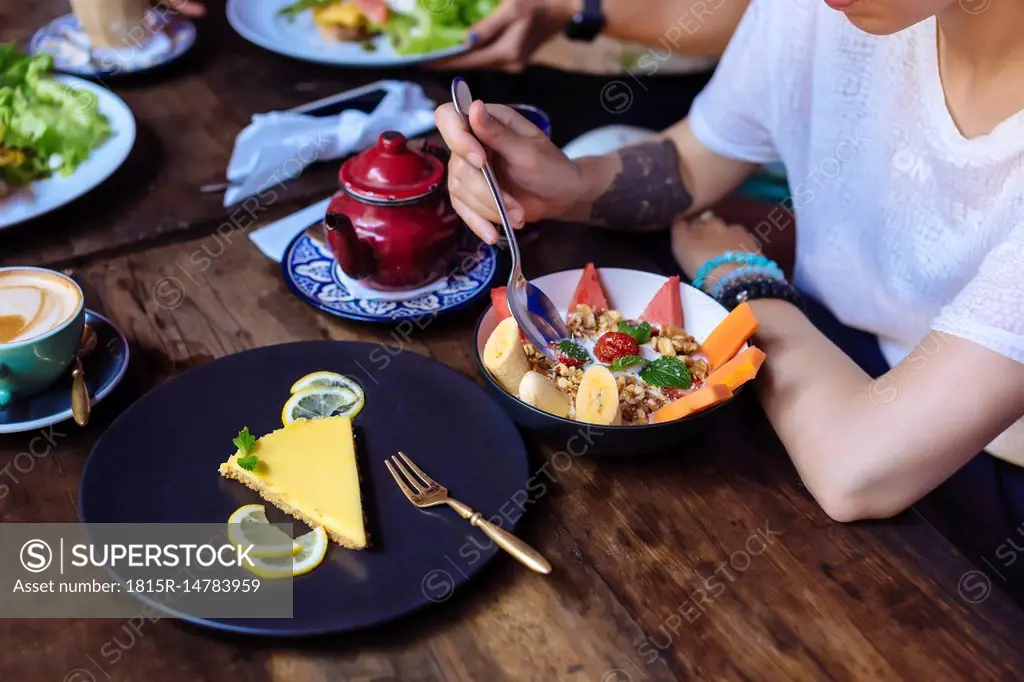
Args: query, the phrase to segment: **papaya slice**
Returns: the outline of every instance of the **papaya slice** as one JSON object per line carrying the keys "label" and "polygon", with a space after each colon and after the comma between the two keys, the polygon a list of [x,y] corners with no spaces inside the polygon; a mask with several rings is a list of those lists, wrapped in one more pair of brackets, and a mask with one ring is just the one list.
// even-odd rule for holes
{"label": "papaya slice", "polygon": [[671,276],[650,301],[639,319],[656,325],[683,328],[684,324],[682,305],[680,293],[680,276]]}
{"label": "papaya slice", "polygon": [[732,311],[711,333],[701,345],[701,350],[707,358],[712,371],[716,370],[734,357],[739,350],[756,332],[758,328],[758,322],[748,302],[743,302]]}
{"label": "papaya slice", "polygon": [[494,308],[498,323],[511,316],[507,300],[507,287],[496,287],[491,289],[490,295],[493,308]]}
{"label": "papaya slice", "polygon": [[652,424],[668,422],[683,418],[714,406],[732,397],[732,391],[728,386],[720,384],[706,384],[695,391],[673,401],[653,413],[649,419]]}
{"label": "papaya slice", "polygon": [[734,392],[743,384],[754,379],[767,355],[760,349],[752,345],[714,371],[708,377],[705,383],[714,384],[719,384],[727,386]]}
{"label": "papaya slice", "polygon": [[610,309],[608,298],[599,278],[597,269],[593,263],[588,263],[585,267],[568,307],[569,312],[575,311],[577,306],[581,304],[586,305],[592,308]]}

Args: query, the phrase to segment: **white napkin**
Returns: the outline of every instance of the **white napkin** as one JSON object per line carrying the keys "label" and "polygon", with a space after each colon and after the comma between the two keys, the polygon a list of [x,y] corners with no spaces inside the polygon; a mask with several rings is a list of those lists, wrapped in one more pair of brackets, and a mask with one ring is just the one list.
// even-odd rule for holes
{"label": "white napkin", "polygon": [[382,131],[396,130],[410,137],[432,130],[435,103],[426,97],[419,85],[398,81],[386,81],[381,84],[388,92],[372,114],[350,109],[335,117],[318,117],[290,112],[275,112],[254,115],[251,123],[238,135],[227,171],[227,179],[234,184],[225,194],[224,207],[231,206],[299,174],[312,162],[339,158],[371,146]]}
{"label": "white napkin", "polygon": [[325,217],[330,197],[257,230],[253,231],[250,235],[250,239],[267,257],[279,262],[283,259],[286,249],[296,235]]}

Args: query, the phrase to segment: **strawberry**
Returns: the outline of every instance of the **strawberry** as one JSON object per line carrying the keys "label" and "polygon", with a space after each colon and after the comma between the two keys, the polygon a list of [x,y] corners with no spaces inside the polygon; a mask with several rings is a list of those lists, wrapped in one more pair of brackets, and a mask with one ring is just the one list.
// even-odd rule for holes
{"label": "strawberry", "polygon": [[639,354],[639,343],[632,335],[622,332],[607,332],[599,338],[594,347],[593,353],[597,359],[604,363],[612,363],[615,359]]}

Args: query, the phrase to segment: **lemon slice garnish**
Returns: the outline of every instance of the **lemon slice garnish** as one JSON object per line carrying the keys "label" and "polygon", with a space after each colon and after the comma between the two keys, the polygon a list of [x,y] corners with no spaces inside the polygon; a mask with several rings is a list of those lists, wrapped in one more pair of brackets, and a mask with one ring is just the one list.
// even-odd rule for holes
{"label": "lemon slice garnish", "polygon": [[362,395],[363,391],[359,383],[350,377],[329,371],[318,371],[306,375],[295,382],[290,389],[290,393],[294,394],[310,388],[331,387],[341,387],[350,389],[358,394]]}
{"label": "lemon slice garnish", "polygon": [[307,573],[321,564],[326,554],[328,543],[328,538],[325,530],[321,526],[295,539],[298,550],[296,554],[291,557],[275,558],[260,558],[250,554],[252,566],[243,562],[245,568],[260,577],[269,579],[293,577]]}
{"label": "lemon slice garnish", "polygon": [[282,411],[282,422],[286,426],[299,419],[313,419],[325,417],[342,416],[354,417],[363,407],[365,400],[361,390],[357,392],[347,387],[337,386],[333,387],[317,387],[304,389],[292,395],[285,405]]}
{"label": "lemon slice garnish", "polygon": [[241,507],[232,514],[228,521],[228,538],[232,544],[242,547],[252,546],[248,556],[266,558],[290,557],[299,552],[299,545],[280,529],[269,523],[263,506],[258,504],[250,504]]}

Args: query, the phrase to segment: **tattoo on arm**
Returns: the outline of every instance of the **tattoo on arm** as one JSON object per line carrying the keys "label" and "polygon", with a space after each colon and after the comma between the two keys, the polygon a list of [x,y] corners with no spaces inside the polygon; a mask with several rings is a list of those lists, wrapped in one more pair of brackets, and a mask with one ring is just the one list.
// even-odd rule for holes
{"label": "tattoo on arm", "polygon": [[671,141],[661,140],[624,148],[618,152],[622,167],[604,193],[595,200],[591,208],[591,222],[612,228],[627,231],[649,231],[668,227],[674,219],[692,206],[693,200],[684,183],[676,147]]}

